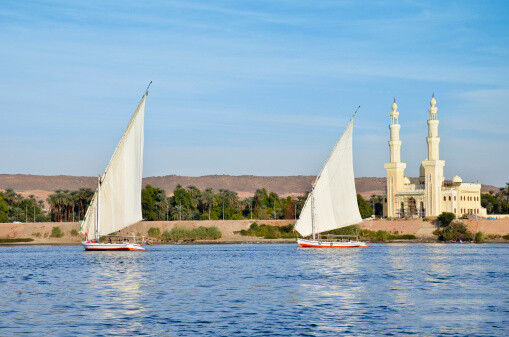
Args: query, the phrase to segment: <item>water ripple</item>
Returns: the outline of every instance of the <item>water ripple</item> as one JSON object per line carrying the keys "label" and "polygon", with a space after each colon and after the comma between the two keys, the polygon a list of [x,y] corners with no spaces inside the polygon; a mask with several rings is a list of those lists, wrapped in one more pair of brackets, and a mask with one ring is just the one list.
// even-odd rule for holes
{"label": "water ripple", "polygon": [[370,249],[348,250],[302,250],[293,245],[244,245],[154,246],[146,253],[86,253],[79,247],[0,247],[0,283],[4,302],[0,309],[0,335],[147,336],[233,336],[309,336],[342,335],[497,336],[509,335],[508,246],[497,245],[374,245]]}

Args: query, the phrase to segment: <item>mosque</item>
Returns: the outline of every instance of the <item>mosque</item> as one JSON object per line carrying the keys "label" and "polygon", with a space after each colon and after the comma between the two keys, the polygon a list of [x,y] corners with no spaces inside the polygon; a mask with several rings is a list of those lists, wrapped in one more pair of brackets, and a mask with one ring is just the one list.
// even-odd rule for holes
{"label": "mosque", "polygon": [[437,216],[443,212],[452,212],[458,217],[466,215],[486,216],[486,209],[481,206],[481,184],[473,183],[464,183],[460,177],[456,175],[451,182],[445,182],[444,171],[445,161],[439,159],[439,148],[440,138],[438,134],[438,125],[436,101],[434,95],[430,102],[427,141],[428,147],[428,158],[422,161],[420,168],[419,184],[412,184],[409,178],[403,174],[407,163],[402,163],[400,157],[401,141],[399,137],[400,125],[398,121],[399,113],[395,99],[392,106],[391,121],[389,126],[390,132],[389,146],[390,150],[390,162],[384,165],[387,172],[387,184],[383,207],[383,216],[390,218],[413,218],[431,216]]}

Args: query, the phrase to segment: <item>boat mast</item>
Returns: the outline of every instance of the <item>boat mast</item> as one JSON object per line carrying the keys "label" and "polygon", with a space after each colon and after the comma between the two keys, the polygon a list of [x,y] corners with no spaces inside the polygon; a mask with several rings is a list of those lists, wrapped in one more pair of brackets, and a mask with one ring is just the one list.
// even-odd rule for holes
{"label": "boat mast", "polygon": [[97,197],[97,201],[96,199],[97,204],[96,211],[97,209],[96,220],[96,225],[95,236],[97,241],[99,241],[99,234],[100,224],[99,226],[100,220],[99,210],[100,200],[100,193],[101,179],[101,175],[98,175],[98,182]]}
{"label": "boat mast", "polygon": [[311,213],[312,231],[312,237],[314,241],[315,239],[315,229],[314,212],[314,185],[311,192]]}

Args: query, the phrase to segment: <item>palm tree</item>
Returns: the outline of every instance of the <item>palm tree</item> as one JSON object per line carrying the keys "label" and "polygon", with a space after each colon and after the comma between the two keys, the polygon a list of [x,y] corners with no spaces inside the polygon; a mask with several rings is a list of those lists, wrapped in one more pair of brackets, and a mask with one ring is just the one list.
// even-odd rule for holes
{"label": "palm tree", "polygon": [[213,188],[208,188],[201,194],[200,199],[200,201],[202,205],[203,209],[208,208],[208,219],[211,220],[211,216],[210,214],[211,208],[215,206],[216,204],[216,200],[215,195],[212,189]]}
{"label": "palm tree", "polygon": [[180,222],[182,219],[181,215],[183,208],[184,207],[180,204],[179,204],[175,206],[173,212],[174,210],[175,215],[178,215],[178,218]]}
{"label": "palm tree", "polygon": [[242,208],[243,208],[252,220],[253,217],[253,209],[254,197],[248,197],[242,201]]}
{"label": "palm tree", "polygon": [[196,209],[200,200],[201,191],[195,186],[193,185],[191,185],[187,187],[187,190],[191,197],[191,203],[193,208]]}
{"label": "palm tree", "polygon": [[224,220],[225,213],[224,208],[228,206],[228,205],[232,207],[233,207],[234,211],[237,207],[238,203],[238,196],[237,192],[232,191],[225,189],[220,189],[220,191],[219,196],[222,202],[223,206],[223,218]]}

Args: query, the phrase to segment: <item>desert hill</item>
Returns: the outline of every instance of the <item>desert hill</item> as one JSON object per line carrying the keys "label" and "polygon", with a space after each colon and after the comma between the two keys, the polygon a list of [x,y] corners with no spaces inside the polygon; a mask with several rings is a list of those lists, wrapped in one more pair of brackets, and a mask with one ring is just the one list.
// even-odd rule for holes
{"label": "desert hill", "polygon": [[[237,192],[240,198],[244,198],[253,194],[257,189],[262,188],[275,192],[282,196],[303,194],[310,189],[314,176],[259,176],[245,175],[241,176],[221,175],[212,175],[196,177],[168,175],[164,176],[147,177],[143,179],[143,186],[148,184],[164,189],[169,195],[178,184],[186,187],[192,184],[202,190],[209,187],[213,188],[216,193],[221,189],[229,189]],[[95,189],[97,182],[97,177],[73,176],[51,176],[16,174],[0,174],[0,190],[11,188],[17,192],[26,195],[33,194],[39,199],[45,200],[47,195],[58,189],[69,190],[74,190],[84,187]],[[356,178],[356,190],[366,198],[373,194],[382,194],[385,190],[386,178],[370,177]],[[482,185],[482,191],[486,193],[491,190],[498,191],[497,187],[489,185]],[[411,178],[413,183],[417,183],[417,178]]]}

